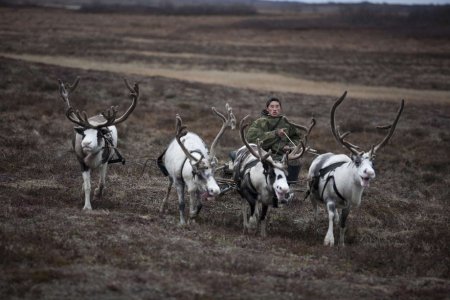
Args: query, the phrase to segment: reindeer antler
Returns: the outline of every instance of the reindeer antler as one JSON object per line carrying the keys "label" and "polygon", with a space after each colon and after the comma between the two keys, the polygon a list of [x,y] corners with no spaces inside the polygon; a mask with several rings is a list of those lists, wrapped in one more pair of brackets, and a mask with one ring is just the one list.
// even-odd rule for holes
{"label": "reindeer antler", "polygon": [[194,162],[194,166],[200,163],[201,159],[197,159],[188,151],[184,145],[181,140],[181,136],[182,137],[188,133],[184,131],[187,127],[182,124],[182,120],[178,113],[176,116],[176,139],[180,147],[186,156],[187,156],[190,161]]}
{"label": "reindeer antler", "polygon": [[271,150],[270,150],[265,154],[263,156],[262,151],[261,144],[259,139],[257,139],[257,146],[258,154],[254,149],[248,142],[245,136],[244,130],[248,127],[249,124],[244,124],[245,120],[250,116],[246,115],[240,122],[240,136],[242,141],[247,148],[253,156],[257,157],[261,161],[265,161],[271,154]]}
{"label": "reindeer antler", "polygon": [[213,112],[223,121],[223,124],[217,135],[213,141],[210,148],[210,155],[211,159],[213,159],[215,155],[215,148],[218,142],[218,141],[225,131],[227,127],[230,127],[232,130],[235,129],[236,123],[236,119],[233,113],[232,114],[232,109],[230,105],[226,102],[225,108],[226,106],[227,116],[226,118],[221,112],[217,111],[215,107],[212,107]]}
{"label": "reindeer antler", "polygon": [[101,113],[105,120],[106,121],[96,124],[92,124],[89,120],[86,113],[87,112],[76,110],[70,105],[69,94],[74,91],[78,84],[80,79],[81,78],[77,77],[74,83],[66,88],[64,83],[59,78],[59,91],[61,96],[63,100],[66,104],[66,117],[72,122],[85,128],[90,128],[97,129],[101,127],[106,127],[118,124],[126,120],[133,110],[135,109],[139,95],[139,87],[136,82],[132,88],[126,79],[124,79],[127,88],[131,91],[130,95],[133,100],[132,104],[124,114],[120,118],[116,118],[118,110],[118,106],[111,106],[108,110]]}
{"label": "reindeer antler", "polygon": [[115,119],[115,121],[110,125],[116,125],[126,120],[129,116],[134,110],[137,104],[137,103],[139,96],[139,87],[138,83],[134,83],[134,87],[131,87],[128,81],[124,78],[125,85],[126,85],[130,92],[130,98],[132,99],[132,103],[126,112],[120,117]]}
{"label": "reindeer antler", "polygon": [[59,86],[59,92],[61,97],[66,105],[65,113],[67,118],[72,122],[83,127],[88,128],[92,128],[92,125],[88,122],[86,113],[84,111],[80,113],[79,110],[75,110],[71,105],[69,100],[69,96],[76,88],[80,80],[80,77],[77,77],[72,85],[67,84],[67,88],[62,80],[58,78]]}
{"label": "reindeer antler", "polygon": [[376,145],[372,146],[372,148],[370,152],[370,157],[374,156],[377,150],[381,149],[389,140],[392,136],[396,128],[396,126],[403,111],[404,105],[404,98],[403,100],[402,98],[401,103],[396,116],[392,124],[381,126],[377,126],[377,128],[382,129],[389,129],[389,131],[382,141],[381,141]]}
{"label": "reindeer antler", "polygon": [[[336,101],[332,108],[331,113],[331,126],[332,132],[338,142],[351,151],[355,155],[361,155],[361,152],[359,151],[360,147],[356,146],[345,140],[345,139],[351,132],[347,132],[340,134],[335,125],[335,110],[344,99],[347,93],[346,90],[343,95]],[[402,113],[404,106],[404,100],[402,100],[398,111],[395,119],[392,124],[381,126],[377,126],[377,128],[382,129],[389,129],[388,133],[377,145],[373,145],[370,150],[369,155],[372,159],[376,152],[376,151],[383,147],[389,140],[392,136],[395,130],[397,124]]]}
{"label": "reindeer antler", "polygon": [[336,121],[335,120],[335,112],[337,107],[342,103],[346,96],[347,92],[346,90],[341,97],[337,99],[337,100],[334,104],[331,110],[331,127],[332,133],[338,143],[345,147],[355,155],[360,155],[361,153],[362,152],[358,151],[361,147],[354,145],[344,139],[350,134],[350,132],[346,132],[341,134],[335,125]]}

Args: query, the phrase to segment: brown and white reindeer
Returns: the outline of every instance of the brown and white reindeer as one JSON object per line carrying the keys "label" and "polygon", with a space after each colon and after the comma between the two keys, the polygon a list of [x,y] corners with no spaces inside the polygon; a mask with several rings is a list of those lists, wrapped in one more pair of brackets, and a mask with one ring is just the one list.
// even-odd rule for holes
{"label": "brown and white reindeer", "polygon": [[[287,176],[288,160],[295,160],[300,158],[306,151],[303,141],[290,152],[285,154],[281,162],[272,159],[270,150],[267,152],[262,149],[258,139],[258,144],[249,144],[245,136],[244,130],[249,126],[243,122],[249,117],[248,115],[240,121],[240,136],[244,146],[237,151],[233,169],[233,178],[237,185],[239,193],[242,199],[242,211],[243,217],[244,233],[250,230],[257,232],[258,226],[260,227],[260,233],[262,237],[266,237],[266,227],[269,206],[273,204],[274,197],[281,201],[285,200],[285,196],[290,190],[286,176]],[[306,140],[316,122],[313,118],[309,128],[304,127],[307,132],[305,139]]]}
{"label": "brown and white reindeer", "polygon": [[[117,117],[118,107],[114,105],[106,111],[98,115],[88,118],[86,112],[80,112],[72,107],[69,101],[69,94],[73,92],[77,86],[80,80],[78,77],[72,85],[66,85],[59,79],[59,91],[62,98],[66,105],[65,113],[67,118],[76,125],[74,128],[74,135],[72,141],[72,145],[82,170],[83,183],[82,188],[84,192],[85,200],[83,210],[92,210],[90,198],[91,196],[91,185],[90,180],[91,170],[100,169],[100,179],[98,187],[94,190],[94,196],[101,198],[104,190],[108,163],[119,162],[125,163],[125,161],[116,149],[118,139],[116,125],[126,120],[135,108],[139,97],[139,87],[136,82],[132,88],[126,79],[124,80],[126,85],[130,92],[130,96],[132,99],[132,104],[122,116]],[[119,159],[112,160],[115,153]]]}
{"label": "brown and white reindeer", "polygon": [[317,219],[318,209],[318,204],[321,203],[325,205],[328,214],[329,224],[327,233],[324,240],[324,245],[329,246],[334,246],[333,224],[333,220],[337,225],[340,220],[340,233],[339,244],[344,247],[344,239],[346,228],[346,220],[351,209],[360,205],[362,194],[365,188],[369,187],[370,181],[375,178],[375,171],[373,165],[376,152],[388,143],[393,134],[404,107],[404,100],[402,100],[395,119],[392,124],[385,126],[379,126],[380,129],[389,129],[387,135],[377,144],[372,146],[369,152],[360,151],[358,146],[352,144],[345,139],[351,132],[346,132],[341,134],[336,126],[335,115],[336,108],[342,103],[347,93],[346,91],[334,104],[331,110],[331,129],[336,141],[351,152],[351,157],[343,154],[338,154],[328,153],[320,155],[314,159],[310,167],[308,175],[309,187],[305,199],[309,196],[314,208],[315,214],[315,219]]}
{"label": "brown and white reindeer", "polygon": [[166,195],[162,201],[160,209],[161,213],[165,212],[167,202],[173,184],[175,184],[178,196],[179,208],[180,225],[186,225],[184,214],[185,206],[184,192],[186,187],[189,194],[190,200],[190,219],[194,220],[198,215],[202,207],[202,199],[216,196],[220,193],[220,189],[214,177],[215,168],[217,167],[217,160],[215,156],[215,149],[220,138],[228,127],[235,129],[236,119],[232,112],[232,108],[226,103],[227,117],[220,113],[213,106],[212,110],[222,121],[222,127],[212,143],[209,152],[205,143],[201,137],[192,132],[186,132],[180,116],[176,114],[176,137],[171,142],[166,150],[162,153],[158,159],[158,165],[163,173],[169,177],[169,184]]}

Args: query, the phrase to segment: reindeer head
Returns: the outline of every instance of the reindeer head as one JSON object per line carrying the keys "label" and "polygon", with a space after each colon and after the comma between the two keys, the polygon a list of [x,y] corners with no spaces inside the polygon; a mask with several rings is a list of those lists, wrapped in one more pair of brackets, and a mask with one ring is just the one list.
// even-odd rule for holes
{"label": "reindeer head", "polygon": [[82,111],[76,110],[70,105],[69,94],[74,91],[78,84],[80,79],[78,76],[74,83],[66,88],[64,83],[59,79],[59,91],[62,98],[66,105],[66,109],[65,113],[67,118],[78,126],[74,127],[76,133],[82,136],[81,146],[84,153],[92,153],[103,147],[102,138],[110,134],[110,126],[114,126],[126,120],[133,110],[135,109],[139,95],[139,87],[137,83],[135,83],[134,87],[131,87],[126,79],[124,79],[126,85],[130,92],[130,96],[133,100],[132,104],[124,114],[120,117],[116,117],[118,110],[118,106],[113,106],[107,111],[103,112],[99,115],[89,118],[87,116],[86,112]]}
{"label": "reindeer head", "polygon": [[349,132],[345,132],[341,134],[336,126],[335,115],[336,108],[342,103],[347,93],[345,92],[334,104],[331,110],[331,129],[336,141],[351,152],[351,158],[355,168],[357,169],[354,179],[357,183],[358,181],[362,187],[368,187],[370,184],[370,180],[375,179],[375,171],[373,165],[376,152],[383,147],[387,143],[394,133],[395,129],[404,107],[404,100],[402,100],[395,119],[392,124],[384,126],[376,126],[380,129],[389,129],[389,131],[382,141],[377,144],[372,146],[370,151],[366,152],[364,151],[360,151],[360,148],[344,139],[351,133]]}
{"label": "reindeer head", "polygon": [[209,151],[209,155],[204,155],[203,153],[194,151],[189,151],[184,144],[184,140],[182,139],[187,133],[185,130],[186,126],[182,125],[181,117],[177,114],[176,117],[176,139],[180,147],[186,156],[192,168],[193,175],[196,177],[196,183],[200,190],[208,192],[209,196],[215,196],[219,194],[220,190],[214,178],[214,172],[217,165],[217,159],[215,156],[215,148],[220,138],[228,126],[234,129],[236,121],[231,108],[227,102],[226,107],[228,117],[226,117],[215,109],[213,106],[212,111],[222,120],[223,124],[217,135],[212,143]]}

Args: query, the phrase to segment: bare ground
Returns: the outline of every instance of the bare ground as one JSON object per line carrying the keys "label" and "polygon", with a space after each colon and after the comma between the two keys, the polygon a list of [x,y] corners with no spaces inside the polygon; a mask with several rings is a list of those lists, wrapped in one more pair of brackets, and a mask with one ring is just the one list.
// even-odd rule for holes
{"label": "bare ground", "polygon": [[[353,298],[376,299],[447,299],[450,292],[450,248],[448,190],[449,181],[450,107],[445,99],[437,101],[434,93],[445,95],[449,92],[448,55],[441,50],[449,48],[449,40],[406,36],[400,31],[330,29],[265,31],[251,26],[252,22],[260,22],[266,17],[211,17],[207,18],[122,15],[98,15],[39,9],[15,10],[1,8],[0,13],[1,52],[8,54],[0,59],[0,191],[0,266],[0,293],[4,299],[152,299],[161,298],[294,299]],[[171,195],[168,214],[162,215],[157,211],[167,183],[152,161],[173,138],[174,115],[179,112],[190,129],[199,133],[210,143],[219,129],[219,123],[209,110],[212,105],[221,108],[229,101],[239,119],[249,113],[255,118],[270,91],[277,91],[294,122],[306,123],[313,114],[319,122],[310,141],[320,152],[330,151],[341,152],[329,132],[329,109],[337,94],[316,94],[313,89],[300,92],[279,91],[276,85],[267,89],[190,81],[116,70],[94,70],[86,67],[86,61],[102,64],[139,65],[172,70],[199,70],[251,73],[266,73],[310,81],[341,82],[349,87],[349,96],[338,115],[342,127],[353,131],[352,140],[366,149],[383,136],[372,128],[376,125],[391,121],[399,104],[381,93],[373,102],[355,95],[350,87],[359,86],[423,92],[427,99],[411,101],[405,95],[406,107],[392,141],[381,151],[376,162],[377,177],[363,197],[362,206],[350,214],[347,248],[326,248],[321,245],[327,226],[325,216],[314,224],[310,205],[299,192],[293,205],[271,210],[269,235],[266,239],[242,234],[239,197],[233,193],[205,203],[199,222],[179,228],[175,195]],[[63,106],[58,96],[56,78],[71,79],[81,75],[80,85],[72,97],[73,105],[94,114],[112,105],[128,106],[128,98],[121,77],[140,82],[142,94],[138,107],[129,120],[119,126],[119,147],[127,159],[126,166],[112,165],[109,171],[106,198],[93,201],[94,212],[82,212],[81,175],[70,145],[72,126],[63,115]],[[79,66],[58,66],[54,61],[45,64],[8,58],[14,56],[76,57]],[[224,161],[229,150],[240,146],[237,132],[228,132],[220,143],[219,158]],[[157,53],[194,53],[204,56],[186,57],[161,55],[156,57],[126,52],[122,56],[112,52],[130,48]],[[313,156],[304,158],[303,179]],[[130,42],[130,38],[157,42]]]}

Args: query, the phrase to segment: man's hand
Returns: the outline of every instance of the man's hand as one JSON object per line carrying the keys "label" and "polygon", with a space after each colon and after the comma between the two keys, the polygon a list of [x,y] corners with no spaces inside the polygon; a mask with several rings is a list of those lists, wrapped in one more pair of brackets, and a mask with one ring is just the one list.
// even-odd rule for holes
{"label": "man's hand", "polygon": [[276,131],[276,135],[281,138],[285,136],[286,134],[286,128],[281,128]]}
{"label": "man's hand", "polygon": [[294,148],[288,145],[286,145],[282,148],[284,152],[291,152],[293,149]]}

